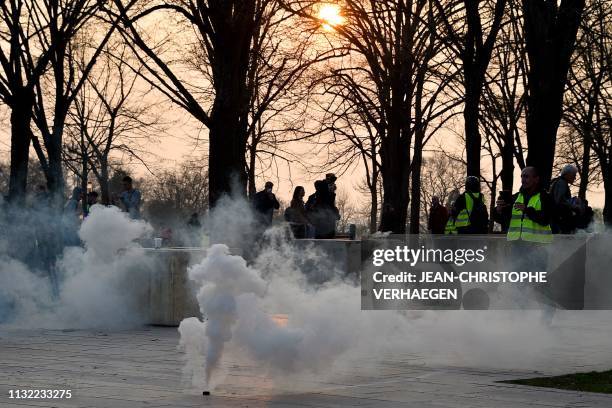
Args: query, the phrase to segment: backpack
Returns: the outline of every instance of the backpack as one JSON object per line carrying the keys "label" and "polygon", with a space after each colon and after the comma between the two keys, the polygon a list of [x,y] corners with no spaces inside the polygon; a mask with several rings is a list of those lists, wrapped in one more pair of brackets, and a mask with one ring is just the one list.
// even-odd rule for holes
{"label": "backpack", "polygon": [[472,230],[477,233],[486,233],[488,229],[488,212],[485,204],[483,200],[483,196],[481,193],[480,197],[476,197],[467,191],[466,194],[470,195],[473,201],[473,207],[471,213],[469,214],[470,224]]}

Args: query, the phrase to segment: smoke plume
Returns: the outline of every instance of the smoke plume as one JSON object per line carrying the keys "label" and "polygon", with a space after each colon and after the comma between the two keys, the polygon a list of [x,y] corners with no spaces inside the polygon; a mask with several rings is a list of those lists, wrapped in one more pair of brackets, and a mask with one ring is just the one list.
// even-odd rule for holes
{"label": "smoke plume", "polygon": [[60,283],[58,296],[53,298],[48,275],[49,271],[34,269],[19,261],[2,254],[0,258],[0,308],[2,318],[0,322],[18,327],[45,328],[87,328],[100,327],[109,328],[135,324],[144,320],[138,309],[144,289],[138,278],[139,273],[144,273],[148,262],[136,240],[150,232],[150,227],[144,222],[130,219],[116,207],[93,206],[90,214],[82,223],[78,233],[85,247],[66,247],[52,270]]}

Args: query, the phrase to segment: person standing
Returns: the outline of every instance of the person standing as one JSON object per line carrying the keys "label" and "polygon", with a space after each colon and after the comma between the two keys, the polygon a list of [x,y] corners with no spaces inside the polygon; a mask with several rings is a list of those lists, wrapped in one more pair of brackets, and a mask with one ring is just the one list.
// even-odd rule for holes
{"label": "person standing", "polygon": [[448,212],[446,208],[441,204],[438,196],[434,196],[432,199],[432,203],[431,207],[429,211],[428,224],[428,228],[432,234],[444,234],[446,225],[448,220]]}
{"label": "person standing", "polygon": [[75,187],[72,191],[71,197],[67,201],[64,207],[64,214],[74,215],[78,217],[79,203],[82,198],[82,189],[79,187]]}
{"label": "person standing", "polygon": [[[527,243],[527,248],[535,248],[539,251],[542,247],[537,244],[548,244],[553,241],[551,224],[552,216],[552,210],[554,205],[550,197],[540,186],[540,178],[537,170],[533,167],[525,167],[521,173],[521,189],[511,197],[513,202],[507,235],[507,241],[516,241],[519,243]],[[503,210],[507,203],[500,199],[496,204],[496,210],[497,220],[506,222],[502,218],[505,213]]]}
{"label": "person standing", "polygon": [[575,181],[577,176],[578,170],[574,165],[569,164],[564,166],[559,176],[551,181],[550,194],[554,203],[554,209],[551,227],[554,234],[573,234],[576,229],[577,220],[582,212],[582,202],[577,198],[572,198],[570,187]]}
{"label": "person standing", "polygon": [[65,246],[76,246],[80,245],[80,240],[78,233],[80,218],[80,211],[81,207],[79,205],[83,197],[82,189],[80,187],[76,187],[72,190],[72,194],[64,206],[62,219],[63,229],[63,240]]}
{"label": "person standing", "polygon": [[314,228],[307,216],[304,200],[305,190],[303,186],[297,186],[294,191],[290,206],[285,211],[284,217],[288,223],[289,221],[294,237],[298,239],[305,238],[314,238]]}
{"label": "person standing", "polygon": [[[550,196],[541,188],[539,175],[535,167],[525,167],[521,173],[521,187],[518,193],[512,195],[512,209],[509,215],[505,209],[508,203],[499,198],[496,203],[495,220],[501,224],[508,223],[507,241],[511,243],[511,257],[515,271],[547,271],[548,257],[546,246],[553,241],[551,223],[554,204]],[[552,314],[548,313],[548,317],[552,318]]]}
{"label": "person standing", "polygon": [[131,219],[140,219],[141,192],[133,187],[133,181],[131,177],[125,176],[122,180],[123,190],[119,197],[119,203],[122,210],[127,213]]}
{"label": "person standing", "polygon": [[511,190],[504,190],[500,191],[497,199],[496,204],[501,203],[499,209],[496,208],[496,212],[501,210],[501,215],[496,214],[492,214],[494,221],[498,222],[502,233],[505,234],[508,232],[512,212],[513,202],[514,204],[513,197]]}
{"label": "person standing", "polygon": [[280,205],[273,191],[274,184],[271,181],[266,182],[263,190],[255,194],[253,201],[253,204],[257,214],[260,223],[267,228],[272,224],[274,211],[280,208]]}
{"label": "person standing", "polygon": [[335,237],[336,224],[340,217],[338,209],[335,205],[335,177],[328,177],[324,180],[319,180],[314,183],[315,191],[309,198],[305,206],[307,211],[308,217],[314,226],[315,232],[315,238],[320,239],[330,239]]}
{"label": "person standing", "polygon": [[478,178],[474,176],[467,176],[465,184],[465,192],[456,199],[451,209],[449,221],[453,225],[447,225],[446,233],[451,233],[466,234],[486,234],[488,230],[488,223],[489,217],[482,193],[480,191],[480,182]]}
{"label": "person standing", "polygon": [[84,213],[84,218],[88,216],[91,210],[92,206],[98,204],[98,200],[99,196],[98,192],[94,191],[90,191],[87,195],[87,201],[86,210]]}

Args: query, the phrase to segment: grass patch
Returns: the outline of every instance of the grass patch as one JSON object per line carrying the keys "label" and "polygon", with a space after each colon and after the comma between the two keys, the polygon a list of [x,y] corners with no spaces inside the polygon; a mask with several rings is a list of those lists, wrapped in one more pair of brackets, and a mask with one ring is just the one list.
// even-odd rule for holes
{"label": "grass patch", "polygon": [[578,373],[551,377],[547,377],[513,380],[501,381],[499,382],[542,387],[569,390],[601,393],[612,394],[612,370],[597,372]]}

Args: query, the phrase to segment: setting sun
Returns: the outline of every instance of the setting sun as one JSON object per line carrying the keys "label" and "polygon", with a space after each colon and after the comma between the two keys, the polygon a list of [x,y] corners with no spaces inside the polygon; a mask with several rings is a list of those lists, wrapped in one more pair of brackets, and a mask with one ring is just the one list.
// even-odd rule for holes
{"label": "setting sun", "polygon": [[325,30],[332,31],[335,27],[344,23],[345,18],[340,14],[341,10],[339,6],[335,4],[323,4],[320,8],[318,13],[318,17],[322,20],[322,25]]}

